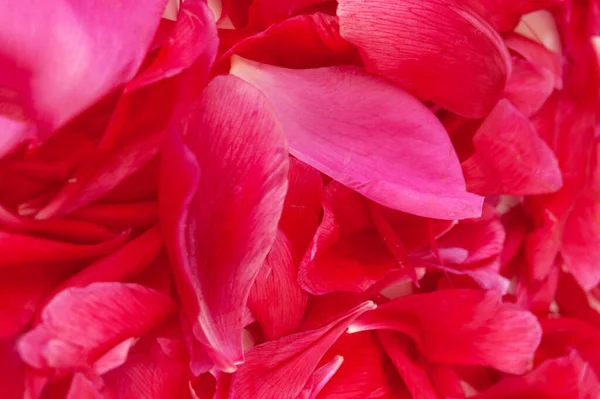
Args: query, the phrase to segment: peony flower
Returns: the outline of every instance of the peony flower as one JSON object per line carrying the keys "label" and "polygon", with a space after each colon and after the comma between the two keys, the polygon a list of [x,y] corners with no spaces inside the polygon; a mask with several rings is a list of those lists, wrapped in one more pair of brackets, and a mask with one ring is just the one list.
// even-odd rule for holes
{"label": "peony flower", "polygon": [[598,117],[600,88],[599,3],[594,0],[413,0],[391,1],[369,0],[174,0],[53,2],[7,0],[0,15],[0,382],[6,399],[146,398],[151,399],[353,399],[530,398],[591,399],[600,397],[600,186]]}

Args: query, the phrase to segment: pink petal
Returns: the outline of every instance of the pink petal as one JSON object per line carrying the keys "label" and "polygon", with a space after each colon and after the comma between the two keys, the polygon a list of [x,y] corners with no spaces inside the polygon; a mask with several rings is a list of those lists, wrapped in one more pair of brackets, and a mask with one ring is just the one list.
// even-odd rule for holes
{"label": "pink petal", "polygon": [[[536,318],[530,313],[519,309],[510,304],[503,304],[499,293],[464,289],[440,291],[424,294],[417,294],[400,297],[365,315],[354,323],[350,328],[351,332],[378,329],[390,329],[402,332],[408,335],[414,340],[417,347],[424,356],[436,362],[470,365],[478,365],[492,367],[507,373],[522,373],[527,370],[535,349],[540,342],[541,332]],[[446,334],[449,330],[454,334]]]}
{"label": "pink petal", "polygon": [[555,7],[562,4],[564,0],[472,0],[466,2],[488,20],[500,32],[511,31],[517,26],[521,17],[525,14],[538,10]]}
{"label": "pink petal", "polygon": [[72,288],[61,292],[48,304],[42,313],[40,324],[23,336],[18,345],[19,353],[26,363],[35,368],[45,370],[52,369],[68,371],[84,367],[99,358],[105,352],[126,338],[140,336],[165,319],[174,310],[174,305],[169,297],[138,285],[114,283],[98,283],[82,288]]}
{"label": "pink petal", "polygon": [[[461,2],[453,0],[441,0],[433,2],[414,0],[399,2],[389,2],[378,0],[341,0],[336,14],[340,17],[341,35],[359,48],[367,70],[385,77],[405,88],[421,100],[434,102],[447,109],[463,116],[474,118],[485,116],[499,99],[510,74],[510,56],[499,35],[486,21]],[[455,51],[458,44],[461,51]]]}
{"label": "pink petal", "polygon": [[371,302],[364,302],[321,328],[291,335],[254,347],[246,352],[246,361],[234,376],[229,396],[230,399],[246,398],[261,399],[295,399],[300,393],[316,368],[323,355],[346,329],[348,325],[364,312],[374,309],[375,305]]}
{"label": "pink petal", "polygon": [[63,215],[89,204],[117,186],[121,182],[147,164],[160,150],[169,124],[188,110],[192,98],[198,95],[205,83],[216,54],[217,41],[214,21],[206,5],[201,0],[190,0],[185,3],[169,41],[161,48],[151,64],[126,86],[102,140],[99,151],[80,166],[71,179],[35,217],[41,219]]}
{"label": "pink petal", "polygon": [[2,102],[6,101],[26,118],[34,120],[38,125],[42,138],[55,129],[63,125],[76,115],[132,78],[143,61],[166,4],[166,0],[128,1],[116,5],[105,2],[87,2],[74,4],[63,0],[51,4],[31,1],[10,1],[0,19],[0,34],[2,67],[0,71],[2,91]]}
{"label": "pink petal", "polygon": [[516,33],[504,34],[504,41],[508,49],[520,55],[524,59],[534,65],[542,69],[547,69],[551,71],[555,82],[555,88],[560,90],[563,86],[562,77],[563,76],[561,55],[551,51],[539,43],[526,37]]}
{"label": "pink petal", "polygon": [[[444,219],[457,219],[478,216],[481,206],[481,198],[465,192],[463,179],[456,156],[446,132],[432,113],[408,93],[385,81],[351,67],[336,67],[300,70],[292,70],[270,66],[236,58],[231,72],[260,88],[269,99],[290,143],[290,152],[299,159],[376,202],[388,207],[419,215]],[[296,110],[302,110],[301,116]],[[286,82],[283,87],[279,82]]]}
{"label": "pink petal", "polygon": [[231,371],[243,360],[241,335],[242,319],[250,289],[275,238],[287,186],[288,155],[285,139],[265,99],[260,92],[236,77],[216,77],[208,86],[189,120],[185,124],[185,145],[175,136],[163,159],[161,205],[167,246],[174,264],[176,279],[183,304],[192,323],[195,335],[207,348],[219,368]]}
{"label": "pink petal", "polygon": [[412,394],[413,398],[426,399],[438,399],[439,397],[427,373],[427,369],[420,363],[419,355],[414,346],[407,337],[400,333],[384,330],[380,330],[377,334],[387,354],[394,364],[398,372],[408,389]]}
{"label": "pink petal", "polygon": [[298,331],[302,323],[306,306],[307,295],[301,289],[297,281],[297,265],[291,244],[284,233],[279,231],[271,249],[260,272],[255,280],[248,299],[248,306],[259,322],[266,341],[274,340]]}
{"label": "pink petal", "polygon": [[562,176],[556,158],[546,143],[539,137],[531,123],[513,106],[507,100],[501,100],[483,123],[473,138],[473,143],[475,147],[475,154],[462,164],[469,189],[483,195],[503,194],[520,195],[529,195],[555,192],[562,187]]}
{"label": "pink petal", "polygon": [[236,54],[242,57],[263,63],[290,68],[312,68],[344,64],[361,65],[360,57],[355,47],[349,43],[340,36],[338,18],[320,12],[308,15],[300,15],[280,22],[271,26],[265,30],[240,40],[220,57],[217,65],[225,65],[232,55]]}

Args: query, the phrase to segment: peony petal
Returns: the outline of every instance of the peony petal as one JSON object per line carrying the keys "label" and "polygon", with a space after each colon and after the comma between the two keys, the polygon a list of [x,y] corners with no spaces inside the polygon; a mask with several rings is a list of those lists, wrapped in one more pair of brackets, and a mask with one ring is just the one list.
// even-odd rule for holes
{"label": "peony petal", "polygon": [[[422,101],[432,101],[449,110],[466,117],[476,118],[485,116],[499,99],[509,76],[511,67],[510,56],[500,37],[488,23],[462,2],[453,0],[387,2],[379,0],[340,0],[337,14],[340,19],[341,35],[359,48],[367,70],[385,77],[405,88]],[[460,45],[460,52],[455,50]]]}
{"label": "peony petal", "polygon": [[580,194],[576,201],[573,205],[573,209],[565,223],[563,235],[561,254],[566,266],[576,280],[584,290],[589,290],[600,283],[600,225],[598,222],[598,200],[594,198],[591,187]]}
{"label": "peony petal", "polygon": [[551,51],[539,43],[526,37],[516,33],[504,34],[504,41],[509,50],[514,52],[533,65],[541,69],[548,69],[553,74],[556,89],[560,90],[563,86],[562,76],[563,70],[561,55]]}
{"label": "peony petal", "polygon": [[188,386],[187,368],[184,344],[179,330],[176,324],[169,323],[160,329],[142,337],[131,350],[126,362],[121,366],[106,373],[103,377],[107,389],[117,398],[183,398]]}
{"label": "peony petal", "polygon": [[97,389],[92,382],[81,373],[76,373],[73,377],[70,387],[64,399],[103,399],[104,397]]}
{"label": "peony petal", "polygon": [[[336,67],[301,70],[292,70],[270,66],[236,58],[232,68],[232,73],[245,79],[263,91],[272,103],[290,143],[290,152],[299,159],[376,202],[388,207],[419,215],[444,219],[459,219],[478,216],[481,208],[481,198],[465,192],[463,180],[456,156],[446,132],[434,115],[408,93],[387,82],[351,67]],[[302,110],[301,116],[296,110]]]}
{"label": "peony petal", "polygon": [[217,45],[216,28],[209,10],[201,0],[190,0],[184,4],[169,41],[161,48],[151,64],[126,86],[96,153],[80,166],[70,180],[35,217],[41,219],[63,215],[89,204],[108,192],[149,162],[161,149],[168,125],[190,110],[191,99],[196,97],[204,86],[216,54]]}
{"label": "peony petal", "polygon": [[25,382],[25,365],[21,359],[16,349],[16,339],[13,337],[5,339],[0,337],[0,386],[2,386],[2,394],[5,399],[22,399]]}
{"label": "peony petal", "polygon": [[377,332],[379,339],[387,354],[394,364],[399,374],[414,398],[425,399],[438,399],[439,397],[430,379],[424,366],[420,361],[418,352],[416,351],[412,342],[403,334],[391,331],[382,330]]}
{"label": "peony petal", "polygon": [[195,335],[207,348],[219,368],[230,371],[235,370],[235,364],[243,361],[241,333],[243,316],[251,287],[276,236],[277,223],[281,214],[287,183],[288,156],[285,139],[266,100],[259,91],[235,77],[216,77],[206,89],[200,102],[185,125],[185,145],[174,140],[170,153],[165,153],[161,192],[161,203],[167,247],[175,265],[176,280],[183,304],[192,323]]}
{"label": "peony petal", "polygon": [[331,361],[318,368],[310,377],[306,385],[296,399],[315,399],[316,397],[322,390],[330,380],[337,372],[343,363],[344,358],[340,356],[335,356]]}
{"label": "peony petal", "polygon": [[339,24],[336,17],[320,13],[315,13],[308,15],[300,15],[273,25],[263,31],[250,36],[241,40],[223,54],[219,59],[217,66],[224,67],[232,56],[236,54],[242,57],[256,61],[273,65],[290,68],[312,68],[342,64],[361,65],[360,57],[356,49],[339,35]]}
{"label": "peony petal", "polygon": [[93,204],[74,212],[69,216],[74,219],[84,220],[108,226],[112,228],[121,229],[128,227],[140,229],[148,229],[157,222],[158,216],[157,201],[145,201],[143,202],[136,202],[117,204]]}
{"label": "peony petal", "polygon": [[555,192],[562,187],[562,176],[556,158],[546,143],[539,137],[531,123],[513,106],[507,100],[501,100],[481,126],[473,138],[473,143],[475,147],[475,154],[462,164],[466,179],[468,189],[483,195],[503,194],[522,195],[529,195]]}
{"label": "peony petal", "polygon": [[522,376],[506,378],[481,394],[473,396],[474,399],[503,399],[507,398],[516,399],[552,399],[556,398],[567,399],[596,398],[600,393],[598,389],[599,384],[596,378],[595,387],[584,384],[585,380],[590,377],[594,378],[588,364],[581,360],[578,355],[573,354],[569,356],[548,360],[526,375]]}
{"label": "peony petal", "polygon": [[538,67],[524,60],[513,57],[513,71],[504,92],[505,98],[511,102],[524,116],[530,117],[536,113],[550,96],[555,88],[555,81],[554,77],[549,69]]}
{"label": "peony petal", "polygon": [[268,26],[277,21],[286,19],[304,9],[317,4],[325,2],[329,0],[288,0],[284,1],[272,0],[254,0],[249,9],[249,16],[251,25],[259,27],[263,27]]}
{"label": "peony petal", "polygon": [[522,16],[537,10],[541,10],[558,6],[562,4],[564,0],[473,0],[469,0],[466,2],[483,16],[500,32],[512,31],[517,25]]}
{"label": "peony petal", "polygon": [[343,357],[344,361],[339,369],[317,397],[321,399],[336,399],[340,398],[352,399],[378,398],[382,395],[389,393],[392,389],[390,385],[390,379],[397,378],[396,374],[391,374],[388,366],[391,366],[375,333],[370,332],[351,334],[343,334],[327,353],[323,360],[339,356]]}
{"label": "peony petal", "polygon": [[301,289],[297,281],[297,263],[290,243],[285,234],[279,231],[262,268],[252,287],[248,301],[248,306],[258,321],[266,340],[271,341],[298,331],[302,323],[306,306],[307,296]]}
{"label": "peony petal", "polygon": [[93,258],[104,255],[113,251],[122,245],[128,237],[129,233],[125,232],[109,240],[99,244],[89,245],[81,245],[39,238],[23,234],[0,231],[0,251],[3,255],[0,259],[0,267],[23,267],[27,266],[31,267],[51,264],[54,263],[64,263]]}
{"label": "peony petal", "polygon": [[151,43],[167,0],[125,1],[117,5],[98,1],[73,4],[69,1],[62,0],[49,4],[31,0],[25,1],[10,1],[0,19],[0,55],[2,68],[0,70],[2,93],[0,97],[13,111],[12,115],[4,112],[2,118],[15,118],[15,112],[20,112],[23,118],[34,120],[40,130],[41,139],[53,130],[63,125],[76,115],[132,78],[141,64]]}
{"label": "peony petal", "polygon": [[111,254],[91,264],[73,276],[65,280],[52,290],[50,294],[46,295],[46,303],[62,291],[74,287],[84,287],[92,283],[125,281],[134,277],[150,265],[158,255],[162,247],[162,238],[158,226],[141,235]]}
{"label": "peony petal", "polygon": [[169,297],[138,285],[115,283],[97,283],[83,288],[71,288],[60,293],[51,300],[42,313],[40,324],[23,336],[18,345],[19,354],[27,364],[37,369],[46,370],[70,371],[90,365],[109,349],[127,338],[140,336],[165,319],[174,309],[174,304]]}
{"label": "peony petal", "polygon": [[346,329],[348,325],[364,312],[374,309],[375,305],[371,302],[364,302],[321,328],[294,334],[254,347],[246,352],[246,362],[242,365],[234,376],[229,395],[229,399],[251,398],[256,399],[295,399],[305,386],[324,354]]}
{"label": "peony petal", "polygon": [[[467,365],[478,365],[492,367],[507,373],[522,373],[527,370],[535,349],[540,342],[541,330],[535,316],[510,304],[502,304],[500,293],[464,289],[440,291],[424,294],[417,294],[400,297],[363,316],[349,328],[353,332],[377,329],[390,329],[402,332],[410,336],[422,354],[433,361]],[[454,333],[447,334],[448,330]]]}

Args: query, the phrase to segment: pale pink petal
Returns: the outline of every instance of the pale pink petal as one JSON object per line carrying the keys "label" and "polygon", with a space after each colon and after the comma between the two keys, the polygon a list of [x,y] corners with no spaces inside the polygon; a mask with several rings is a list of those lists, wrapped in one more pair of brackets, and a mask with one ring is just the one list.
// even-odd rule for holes
{"label": "pale pink petal", "polygon": [[231,371],[243,360],[242,347],[242,322],[250,289],[275,238],[287,185],[288,154],[285,138],[264,96],[252,86],[233,76],[215,78],[207,87],[199,103],[184,126],[185,144],[175,135],[163,158],[160,204],[167,247],[173,262],[177,285],[184,307],[193,326],[194,335],[205,345],[219,368]]}
{"label": "pale pink petal", "polygon": [[299,70],[284,69],[237,58],[233,62],[232,73],[243,78],[264,92],[273,106],[289,141],[291,154],[372,200],[388,207],[419,215],[444,219],[460,219],[480,215],[481,198],[466,192],[455,152],[444,128],[431,112],[408,93],[390,83],[352,67],[335,67]]}
{"label": "pale pink petal", "polygon": [[434,102],[451,111],[466,117],[481,117],[491,110],[500,97],[509,76],[511,67],[509,54],[500,36],[484,19],[462,2],[451,0],[424,1],[412,0],[397,2],[378,0],[340,0],[337,13],[340,19],[341,35],[359,48],[367,70],[387,78],[405,88],[421,100]]}

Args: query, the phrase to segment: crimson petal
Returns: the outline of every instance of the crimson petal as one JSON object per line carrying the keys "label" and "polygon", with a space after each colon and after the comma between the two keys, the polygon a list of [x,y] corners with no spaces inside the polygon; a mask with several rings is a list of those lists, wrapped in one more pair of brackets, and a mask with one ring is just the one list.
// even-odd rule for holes
{"label": "crimson petal", "polygon": [[264,96],[250,85],[233,76],[219,76],[210,83],[189,119],[185,121],[185,145],[175,134],[164,156],[161,180],[160,205],[167,248],[171,256],[179,292],[196,336],[207,348],[219,368],[231,371],[243,360],[242,347],[243,318],[250,289],[276,236],[278,221],[282,211],[287,182],[288,154],[284,136]]}
{"label": "crimson petal", "polygon": [[[475,118],[485,116],[499,99],[510,74],[511,66],[509,53],[497,32],[481,17],[461,1],[453,0],[440,0],[432,1],[410,0],[395,2],[380,0],[340,0],[337,12],[340,19],[341,35],[359,48],[367,70],[388,78],[411,92],[422,101],[432,101],[462,116]],[[455,50],[460,45],[460,52]]]}

